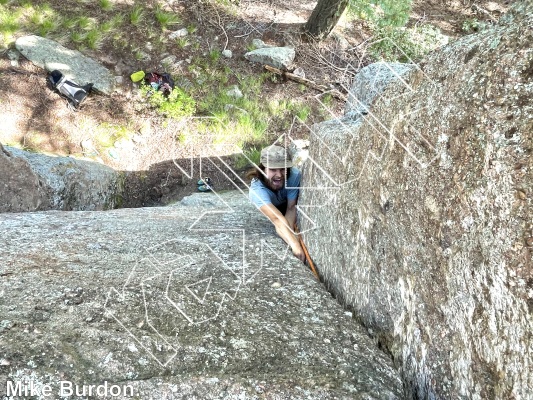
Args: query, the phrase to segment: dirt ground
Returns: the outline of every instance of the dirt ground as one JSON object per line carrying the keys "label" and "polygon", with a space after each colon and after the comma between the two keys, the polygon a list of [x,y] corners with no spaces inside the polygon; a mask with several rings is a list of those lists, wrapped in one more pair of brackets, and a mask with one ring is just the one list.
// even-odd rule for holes
{"label": "dirt ground", "polygon": [[[74,111],[66,106],[66,102],[47,87],[45,71],[20,58],[18,65],[12,65],[9,50],[0,54],[0,141],[3,145],[14,145],[34,151],[87,158],[125,172],[127,195],[122,205],[128,207],[169,203],[195,191],[198,177],[210,175],[217,190],[231,189],[236,185],[241,187],[245,168],[235,169],[235,145],[215,146],[210,139],[188,132],[189,140],[180,143],[175,139],[189,127],[187,121],[170,122],[143,105],[136,88],[128,78],[136,70],[162,71],[161,60],[170,54],[149,53],[150,61],[138,61],[131,53],[119,52],[113,48],[104,46],[101,50],[85,53],[101,62],[124,81],[112,96],[92,94],[80,111]],[[194,22],[197,27],[195,34],[202,46],[195,51],[204,54],[213,48],[233,50],[233,58],[225,60],[230,70],[240,74],[261,74],[262,66],[249,63],[243,56],[252,40],[258,38],[270,44],[281,46],[294,46],[297,54],[296,66],[303,68],[308,79],[338,90],[348,86],[356,71],[371,62],[364,51],[370,36],[363,22],[343,19],[327,39],[317,44],[302,37],[300,28],[309,16],[316,2],[305,0],[240,0],[237,13],[226,13],[207,2],[169,2],[171,8],[183,17],[182,27]],[[475,18],[480,21],[495,22],[508,8],[510,1],[427,0],[414,2],[410,24],[431,23],[453,38],[465,34],[461,27],[465,20]],[[320,108],[321,93],[313,90],[302,91],[294,81],[266,81],[261,94],[266,99],[290,98],[303,100],[315,110]],[[136,133],[135,140],[122,146],[115,145],[111,151],[97,152],[92,145],[97,134],[94,127],[102,124],[130,126]],[[170,53],[186,64],[192,50],[175,48]],[[344,104],[339,99],[328,107],[332,117],[341,116]],[[274,128],[266,134],[272,142],[287,132],[284,127]],[[292,129],[291,135],[305,139],[308,131],[303,125]],[[307,124],[312,124],[324,118],[322,113],[313,112]],[[194,79],[185,67],[177,73],[182,78]],[[48,2],[52,5],[64,3],[55,0]],[[236,78],[228,84],[239,84]]]}

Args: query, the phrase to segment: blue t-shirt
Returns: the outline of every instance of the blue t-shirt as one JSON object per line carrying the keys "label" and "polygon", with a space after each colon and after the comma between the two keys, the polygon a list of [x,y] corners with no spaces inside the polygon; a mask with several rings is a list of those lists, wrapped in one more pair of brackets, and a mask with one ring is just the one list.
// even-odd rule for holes
{"label": "blue t-shirt", "polygon": [[285,187],[277,191],[273,191],[264,184],[263,182],[256,178],[253,179],[250,186],[249,195],[250,201],[259,208],[264,205],[271,204],[275,206],[281,205],[289,200],[296,200],[298,196],[301,177],[301,172],[295,167],[290,168],[290,175],[285,184]]}

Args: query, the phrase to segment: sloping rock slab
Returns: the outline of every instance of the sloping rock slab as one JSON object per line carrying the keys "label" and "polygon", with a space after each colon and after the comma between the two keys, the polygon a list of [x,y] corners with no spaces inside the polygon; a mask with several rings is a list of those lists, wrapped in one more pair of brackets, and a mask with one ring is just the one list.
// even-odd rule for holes
{"label": "sloping rock slab", "polygon": [[108,69],[98,62],[85,56],[78,51],[68,49],[56,42],[39,36],[32,35],[18,38],[15,43],[16,48],[28,59],[36,65],[48,71],[59,70],[68,78],[81,85],[91,83],[95,84],[92,88],[105,94],[109,94],[113,92],[115,81],[114,77]]}
{"label": "sloping rock slab", "polygon": [[42,154],[27,152],[13,147],[4,147],[0,146],[0,212],[20,212],[56,209],[57,210],[100,210],[114,208],[120,198],[122,187],[120,175],[109,167],[93,162],[66,157],[54,157]]}
{"label": "sloping rock slab", "polygon": [[285,70],[290,68],[295,58],[295,51],[293,48],[283,47],[266,47],[258,49],[246,53],[244,56],[247,60],[265,65],[269,65],[279,69]]}
{"label": "sloping rock slab", "polygon": [[[89,385],[106,385],[119,385],[123,398],[168,399],[398,399],[403,397],[401,382],[391,362],[303,265],[291,256],[283,260],[285,248],[271,226],[241,193],[228,192],[220,202],[210,200],[208,208],[180,204],[172,207],[142,209],[125,209],[102,212],[45,212],[0,215],[0,256],[3,262],[0,267],[0,382],[23,382],[42,388],[49,383],[53,399],[68,392],[70,385],[86,386],[85,396],[72,394],[72,399],[87,398]],[[1,385],[0,396],[6,396],[7,386]],[[204,217],[195,225],[196,218],[205,213]],[[198,194],[205,199],[215,194]]]}

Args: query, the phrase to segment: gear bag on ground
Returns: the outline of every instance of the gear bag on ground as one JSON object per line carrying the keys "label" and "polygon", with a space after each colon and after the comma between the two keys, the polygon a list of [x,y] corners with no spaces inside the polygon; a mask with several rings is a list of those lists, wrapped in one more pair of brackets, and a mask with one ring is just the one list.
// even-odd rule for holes
{"label": "gear bag on ground", "polygon": [[70,104],[76,108],[79,108],[80,106],[85,100],[92,89],[94,83],[89,83],[83,86],[79,85],[72,81],[68,80],[64,74],[57,70],[53,70],[48,76],[48,82],[52,88],[56,90],[64,97],[68,100]]}

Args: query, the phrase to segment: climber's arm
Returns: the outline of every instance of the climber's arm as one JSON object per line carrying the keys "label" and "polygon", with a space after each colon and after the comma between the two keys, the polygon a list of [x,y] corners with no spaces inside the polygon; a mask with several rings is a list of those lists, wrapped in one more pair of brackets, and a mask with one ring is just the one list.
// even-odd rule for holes
{"label": "climber's arm", "polygon": [[302,261],[305,262],[305,255],[298,239],[293,230],[296,217],[296,209],[295,205],[296,201],[293,201],[294,216],[289,215],[289,209],[290,203],[288,203],[287,212],[292,220],[292,223],[271,203],[263,205],[259,209],[274,225],[277,233],[291,248],[294,255]]}

